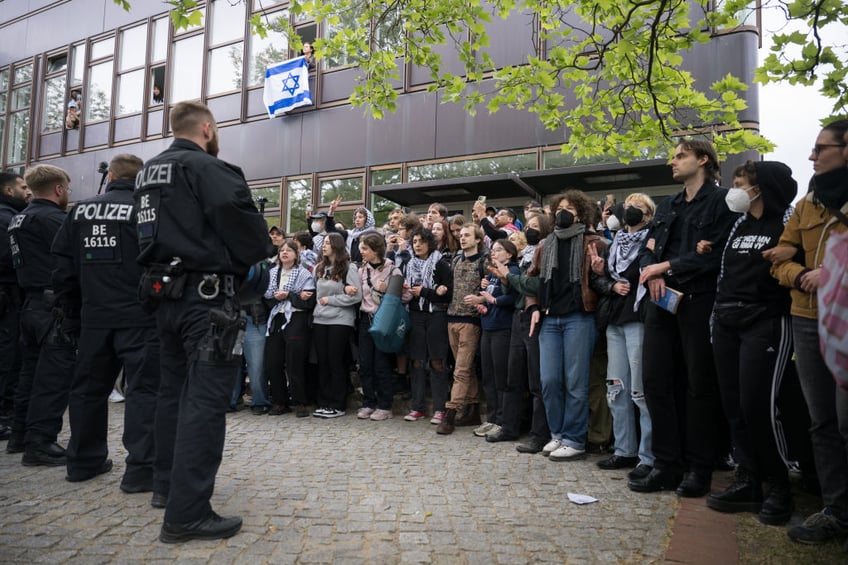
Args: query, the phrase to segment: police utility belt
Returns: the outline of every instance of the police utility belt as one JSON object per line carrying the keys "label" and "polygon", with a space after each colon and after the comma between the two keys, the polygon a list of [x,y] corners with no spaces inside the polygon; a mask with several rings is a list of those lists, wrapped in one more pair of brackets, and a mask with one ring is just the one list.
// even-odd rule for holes
{"label": "police utility belt", "polygon": [[200,298],[206,300],[212,300],[221,295],[228,298],[235,296],[236,292],[234,275],[226,274],[186,272],[179,257],[167,264],[154,263],[148,266],[141,278],[139,290],[139,297],[142,303],[163,300],[180,300],[188,288],[189,292],[196,291]]}

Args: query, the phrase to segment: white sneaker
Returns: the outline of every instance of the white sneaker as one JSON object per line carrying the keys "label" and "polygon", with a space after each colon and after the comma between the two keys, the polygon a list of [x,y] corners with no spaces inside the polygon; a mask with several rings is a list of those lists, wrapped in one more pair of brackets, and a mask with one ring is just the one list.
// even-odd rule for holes
{"label": "white sneaker", "polygon": [[113,390],[108,397],[108,401],[114,403],[121,403],[125,401],[125,397],[118,390],[114,389]]}
{"label": "white sneaker", "polygon": [[345,416],[346,412],[342,410],[338,410],[329,408],[331,409],[325,409],[328,411],[324,414],[323,418],[328,419],[340,417]]}
{"label": "white sneaker", "polygon": [[562,446],[550,453],[549,459],[553,461],[567,461],[584,459],[586,456],[586,451],[573,448],[573,447],[562,445]]}
{"label": "white sneaker", "polygon": [[371,421],[381,421],[393,418],[393,414],[391,410],[377,409],[370,416]]}
{"label": "white sneaker", "polygon": [[357,419],[368,419],[375,411],[375,409],[368,407],[363,407],[358,410],[357,415]]}
{"label": "white sneaker", "polygon": [[496,425],[490,422],[486,422],[473,430],[473,434],[478,437],[485,437],[488,432]]}
{"label": "white sneaker", "polygon": [[543,456],[550,456],[551,453],[561,447],[561,440],[557,439],[551,439],[543,448],[542,452]]}
{"label": "white sneaker", "polygon": [[327,417],[327,414],[334,412],[331,408],[320,407],[311,413],[313,417],[323,418]]}
{"label": "white sneaker", "polygon": [[489,431],[484,434],[488,437],[489,436],[495,435],[501,431],[502,427],[496,424],[493,424]]}

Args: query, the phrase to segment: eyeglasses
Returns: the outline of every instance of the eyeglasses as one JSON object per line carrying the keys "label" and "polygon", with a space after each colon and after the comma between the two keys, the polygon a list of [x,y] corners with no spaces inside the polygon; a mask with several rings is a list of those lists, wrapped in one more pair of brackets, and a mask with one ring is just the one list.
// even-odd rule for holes
{"label": "eyeglasses", "polygon": [[817,156],[821,153],[824,148],[830,147],[834,147],[843,148],[847,146],[844,144],[816,144],[812,149],[812,153]]}

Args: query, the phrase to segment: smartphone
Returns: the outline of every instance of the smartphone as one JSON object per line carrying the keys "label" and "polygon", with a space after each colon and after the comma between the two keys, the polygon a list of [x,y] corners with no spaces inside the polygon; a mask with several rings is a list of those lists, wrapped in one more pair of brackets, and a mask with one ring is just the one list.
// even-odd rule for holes
{"label": "smartphone", "polygon": [[313,211],[313,207],[311,204],[307,204],[306,206],[306,210],[309,214],[310,213]]}
{"label": "smartphone", "polygon": [[480,195],[479,197],[478,195],[477,201],[483,204],[485,204],[487,199],[488,198],[484,195]]}

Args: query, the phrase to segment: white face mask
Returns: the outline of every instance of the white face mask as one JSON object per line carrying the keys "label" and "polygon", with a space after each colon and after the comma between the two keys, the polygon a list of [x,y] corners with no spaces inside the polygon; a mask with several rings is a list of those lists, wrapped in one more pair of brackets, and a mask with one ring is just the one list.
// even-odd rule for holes
{"label": "white face mask", "polygon": [[313,232],[319,233],[323,230],[323,226],[322,222],[318,221],[315,221],[311,223],[311,227]]}
{"label": "white face mask", "polygon": [[610,215],[606,222],[607,228],[613,231],[617,231],[621,228],[621,224],[618,218],[614,215]]}
{"label": "white face mask", "polygon": [[[749,211],[752,199],[749,199],[747,192],[754,188],[753,186],[746,189],[734,188],[729,189],[725,198],[727,206],[732,212],[745,214]],[[754,199],[759,198],[758,194]]]}

